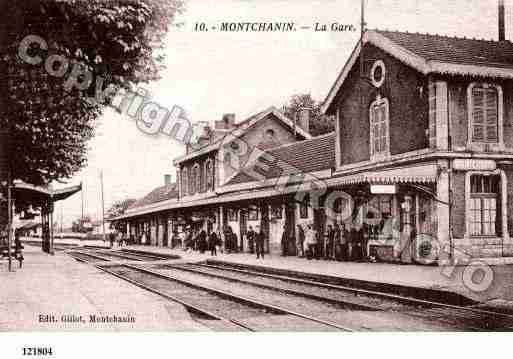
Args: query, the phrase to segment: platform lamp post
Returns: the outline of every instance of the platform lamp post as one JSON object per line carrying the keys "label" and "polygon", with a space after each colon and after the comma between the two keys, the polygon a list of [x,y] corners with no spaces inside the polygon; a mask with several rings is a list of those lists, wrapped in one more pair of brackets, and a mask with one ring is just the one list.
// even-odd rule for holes
{"label": "platform lamp post", "polygon": [[100,176],[101,192],[101,196],[102,216],[102,227],[103,241],[105,244],[106,240],[105,223],[105,213],[104,194],[103,174],[103,170],[100,170]]}
{"label": "platform lamp post", "polygon": [[11,250],[13,221],[12,208],[13,203],[12,184],[13,182],[12,177],[10,157],[10,125],[5,126],[1,126],[0,131],[0,183],[1,187],[5,188],[7,197],[0,200],[0,224],[1,230],[7,230],[8,263],[9,271],[12,271],[12,259]]}

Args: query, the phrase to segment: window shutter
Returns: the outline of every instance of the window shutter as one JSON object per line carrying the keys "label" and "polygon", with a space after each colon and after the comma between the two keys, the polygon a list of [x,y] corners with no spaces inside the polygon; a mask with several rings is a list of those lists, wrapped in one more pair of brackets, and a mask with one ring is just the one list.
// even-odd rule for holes
{"label": "window shutter", "polygon": [[486,110],[485,112],[486,118],[485,124],[486,128],[486,140],[490,142],[497,142],[498,140],[497,125],[498,121],[497,104],[497,93],[495,89],[487,89],[485,93],[486,93],[486,98],[485,102]]}
{"label": "window shutter", "polygon": [[387,131],[386,110],[386,104],[382,104],[380,107],[381,116],[380,121],[381,121],[380,142],[381,142],[380,151],[382,152],[386,151],[387,147]]}
{"label": "window shutter", "polygon": [[430,82],[429,87],[429,142],[430,148],[436,148],[436,86],[434,82]]}
{"label": "window shutter", "polygon": [[377,107],[372,105],[370,113],[370,135],[371,141],[370,139],[370,144],[371,150],[370,148],[371,155],[375,154],[377,150],[377,142],[376,142],[378,130],[377,127],[377,116],[376,111]]}
{"label": "window shutter", "polygon": [[484,106],[484,89],[476,87],[472,89],[473,107],[473,113],[472,136],[472,141],[485,141]]}

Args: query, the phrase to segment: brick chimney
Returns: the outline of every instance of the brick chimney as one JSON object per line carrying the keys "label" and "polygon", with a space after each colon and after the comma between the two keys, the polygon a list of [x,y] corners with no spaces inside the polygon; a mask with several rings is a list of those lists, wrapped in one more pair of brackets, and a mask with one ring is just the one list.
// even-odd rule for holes
{"label": "brick chimney", "polygon": [[211,141],[212,135],[212,131],[211,127],[207,124],[205,124],[202,129],[200,134],[198,137],[198,146],[201,147],[202,147],[210,143]]}
{"label": "brick chimney", "polygon": [[166,186],[171,184],[172,182],[172,176],[169,174],[165,174],[164,177],[164,183]]}
{"label": "brick chimney", "polygon": [[310,124],[311,108],[307,107],[302,107],[298,110],[297,117],[297,121],[296,123],[298,127],[309,133],[310,131]]}
{"label": "brick chimney", "polygon": [[504,0],[498,0],[498,37],[499,41],[505,41],[505,13]]}
{"label": "brick chimney", "polygon": [[215,130],[230,130],[234,128],[235,128],[235,122],[236,118],[234,113],[227,113],[222,116],[222,120],[220,121],[215,121]]}

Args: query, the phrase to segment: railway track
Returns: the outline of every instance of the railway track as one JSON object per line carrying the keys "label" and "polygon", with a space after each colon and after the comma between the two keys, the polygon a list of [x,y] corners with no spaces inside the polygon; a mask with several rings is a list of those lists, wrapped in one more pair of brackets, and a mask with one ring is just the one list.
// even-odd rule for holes
{"label": "railway track", "polygon": [[81,249],[79,250],[72,250],[68,252],[69,255],[80,253],[86,256],[100,260],[109,261],[113,259],[118,259],[134,261],[150,261],[167,260],[171,258],[161,256],[148,254],[132,253],[106,250],[90,249],[85,250]]}
{"label": "railway track", "polygon": [[272,289],[283,292],[306,297],[320,301],[327,301],[333,303],[339,302],[341,308],[345,305],[357,309],[381,311],[391,311],[428,321],[442,323],[454,330],[513,330],[513,315],[487,310],[441,303],[418,299],[387,293],[330,284],[288,276],[265,273],[226,266],[220,266],[204,264],[187,264],[185,265],[164,265],[160,267],[180,271],[185,271],[199,275],[215,277],[229,281],[251,285],[256,287]]}
{"label": "railway track", "polygon": [[204,285],[185,281],[177,277],[160,273],[147,269],[127,264],[110,266],[95,265],[97,268],[168,299],[180,303],[190,310],[203,316],[223,323],[224,327],[220,328],[218,324],[213,325],[218,329],[225,330],[265,331],[351,331],[351,329],[330,321],[299,312],[273,304]]}
{"label": "railway track", "polygon": [[167,260],[171,258],[156,255],[148,254],[144,254],[132,252],[108,251],[110,250],[100,250],[95,252],[99,254],[123,259],[141,261],[150,261]]}
{"label": "railway track", "polygon": [[[104,271],[183,305],[207,320],[208,325],[219,323],[214,329],[227,330],[273,331],[278,330],[350,330],[456,330],[460,331],[513,330],[513,316],[508,314],[411,298],[399,295],[320,282],[289,275],[273,274],[223,265],[214,265],[202,263],[171,264],[155,262],[152,255],[105,252],[74,252],[69,254],[84,262],[89,262]],[[142,263],[104,265],[98,262],[120,257],[135,260]]]}

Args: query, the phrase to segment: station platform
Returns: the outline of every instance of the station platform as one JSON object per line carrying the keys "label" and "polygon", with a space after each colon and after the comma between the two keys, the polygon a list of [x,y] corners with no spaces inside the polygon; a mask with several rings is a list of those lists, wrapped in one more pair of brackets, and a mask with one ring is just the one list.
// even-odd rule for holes
{"label": "station platform", "polygon": [[[13,262],[13,272],[8,272],[8,264],[6,260],[0,261],[0,331],[208,331],[208,328],[193,320],[184,307],[101,271],[90,265],[78,262],[61,251],[52,256],[42,252],[40,247],[25,245],[23,267],[19,268],[17,260]],[[124,318],[135,322],[90,322],[90,315]]]}
{"label": "station platform", "polygon": [[459,301],[458,295],[487,306],[498,306],[513,309],[513,265],[488,265],[493,277],[489,285],[483,287],[469,282],[469,277],[479,284],[484,277],[479,267],[473,266],[429,266],[410,264],[373,263],[359,262],[342,262],[331,260],[309,260],[292,256],[265,255],[265,259],[256,259],[255,254],[243,253],[220,253],[216,256],[210,256],[210,252],[201,253],[161,247],[135,245],[121,248],[132,249],[161,254],[172,254],[181,256],[184,260],[197,261],[211,260],[245,266],[249,268],[259,266],[283,272],[293,272],[321,277],[335,277],[348,284],[364,285],[369,288],[391,292],[409,293],[416,297],[431,297],[426,299],[440,298],[455,304]]}

